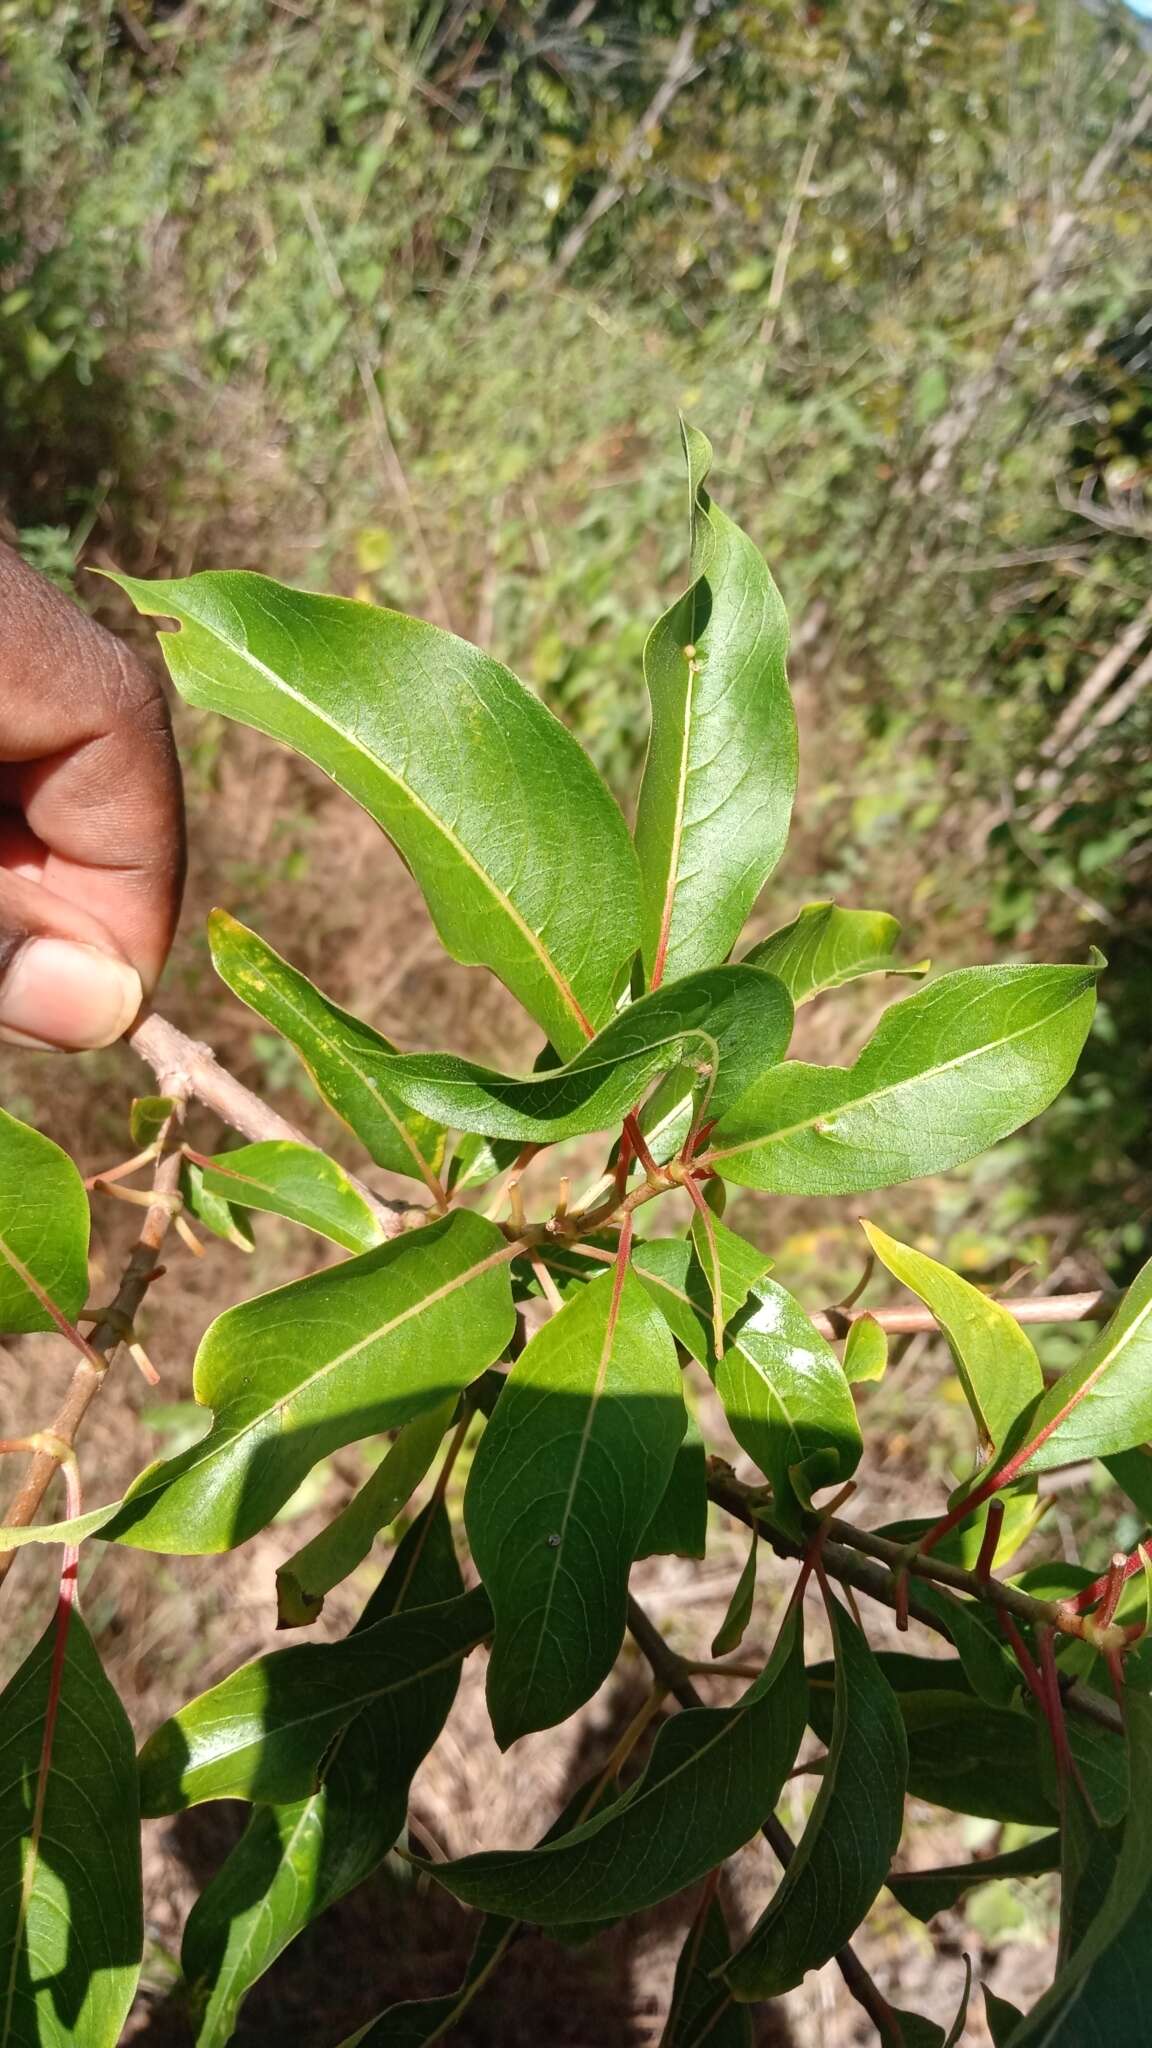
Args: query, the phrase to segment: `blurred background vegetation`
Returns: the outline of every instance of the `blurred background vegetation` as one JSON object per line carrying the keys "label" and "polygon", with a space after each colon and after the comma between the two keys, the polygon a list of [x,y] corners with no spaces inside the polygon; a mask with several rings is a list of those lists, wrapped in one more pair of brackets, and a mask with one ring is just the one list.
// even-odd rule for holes
{"label": "blurred background vegetation", "polygon": [[[1125,8],[1062,0],[628,0],[279,0],[7,0],[0,8],[4,88],[0,119],[0,460],[7,511],[29,556],[67,583],[82,562],[114,558],[157,573],[236,563],[425,612],[491,644],[573,724],[619,790],[628,786],[645,742],[640,653],[646,626],[683,570],[682,492],[673,422],[682,407],[716,440],[718,491],[764,546],[789,603],[808,762],[789,895],[834,894],[904,913],[916,948],[945,962],[1003,951],[1076,954],[1098,939],[1113,963],[1100,1025],[1075,1090],[1032,1140],[1004,1151],[980,1201],[993,1238],[1033,1222],[1121,1270],[1138,1256],[1151,1195],[1143,1139],[1149,1079],[1152,597],[1144,487],[1152,451],[1152,310],[1148,264],[1152,141],[1147,31]],[[220,745],[199,733],[192,765],[210,795]]]}
{"label": "blurred background vegetation", "polygon": [[[1099,1025],[1063,1102],[964,1174],[884,1197],[883,1221],[981,1280],[1030,1284],[1122,1280],[1146,1254],[1152,1187],[1152,31],[1120,5],[1079,0],[0,0],[0,503],[18,545],[121,630],[141,631],[86,568],[115,561],[138,574],[241,565],[430,615],[485,643],[535,686],[591,749],[626,803],[646,741],[640,655],[648,625],[685,575],[686,519],[675,415],[681,409],[712,436],[716,495],[752,532],[772,563],[792,615],[802,740],[797,832],[758,919],[783,923],[806,898],[889,908],[905,919],[911,958],[1110,957]],[[203,910],[216,899],[254,923],[337,997],[409,1044],[438,1040],[508,1065],[517,1042],[501,993],[443,964],[400,865],[317,777],[250,736],[179,713],[194,867],[164,1007],[307,1123],[312,1111],[290,1055],[214,990],[202,940]],[[261,1646],[266,1559],[138,1561],[98,1554],[87,1611],[143,1726],[192,1681]],[[968,1442],[933,1396],[950,1369],[941,1347],[917,1338],[871,1399],[867,1504],[946,1485]],[[229,1248],[182,1268],[145,1335],[164,1369],[166,1405],[145,1410],[152,1448],[171,1448],[165,1431],[186,1429],[188,1367],[214,1311],[299,1270],[301,1241],[286,1227],[262,1231],[240,1278]],[[93,1165],[123,1152],[130,1077],[122,1051],[59,1064],[12,1059],[4,1095]],[[811,1305],[839,1297],[860,1272],[856,1204],[777,1204],[769,1220],[778,1272]],[[119,1379],[88,1443],[104,1496],[141,1464],[143,1387]],[[1133,1539],[1116,1502],[1066,1496],[1055,1520],[1065,1551],[1095,1566]],[[812,1007],[805,1052],[848,1057],[875,1013],[876,993]],[[162,1988],[185,1903],[167,1862],[149,1882]],[[0,1386],[0,1421],[24,1426],[39,1400],[40,1353]],[[962,1941],[1044,1939],[1040,1917],[1017,1901],[1025,1933],[971,1916]],[[116,1271],[118,1224],[98,1221],[97,1263]],[[346,1490],[362,1474],[324,1467],[317,1486]],[[1080,1340],[1074,1331],[1045,1339],[1053,1366]],[[546,1963],[547,2023],[554,2039],[556,1953]],[[906,1957],[908,1924],[876,1934]],[[443,1810],[454,1825],[466,1795],[454,1782]]]}

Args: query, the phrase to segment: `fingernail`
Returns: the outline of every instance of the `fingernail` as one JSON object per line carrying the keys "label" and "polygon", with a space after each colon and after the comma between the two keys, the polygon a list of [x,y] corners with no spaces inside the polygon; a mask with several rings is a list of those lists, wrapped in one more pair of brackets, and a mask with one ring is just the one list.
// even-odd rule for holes
{"label": "fingernail", "polygon": [[142,1003],[142,984],[131,965],[87,945],[56,938],[35,938],[20,948],[0,986],[0,1038],[10,1043],[60,1050],[96,1049],[111,1044],[128,1028]]}

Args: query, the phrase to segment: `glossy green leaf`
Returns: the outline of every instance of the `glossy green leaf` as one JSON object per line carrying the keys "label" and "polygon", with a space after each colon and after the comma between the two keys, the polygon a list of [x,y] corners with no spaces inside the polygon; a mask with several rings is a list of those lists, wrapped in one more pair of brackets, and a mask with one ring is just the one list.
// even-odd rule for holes
{"label": "glossy green leaf", "polygon": [[6,1688],[0,1702],[0,1818],[5,1874],[0,1890],[0,2039],[4,2048],[115,2048],[134,1996],[143,1946],[138,1799],[133,1739],[126,1715],[103,1670],[82,1618],[74,1612],[67,1632],[58,1706],[39,1828],[35,1815],[57,1634],[56,1617]]}
{"label": "glossy green leaf", "polygon": [[[344,599],[313,595],[244,572],[210,572],[157,584],[117,578],[145,615],[175,618],[181,630],[161,640],[175,684],[191,703],[228,715],[295,747],[356,798],[395,843],[421,888],[445,948],[455,959],[492,968],[526,1007],[565,1057],[610,1017],[639,937],[639,878],[623,818],[578,743],[507,669],[466,642],[426,622]],[[596,887],[577,885],[590,874]]]}
{"label": "glossy green leaf", "polygon": [[784,1057],[791,1031],[793,1009],[782,985],[756,968],[723,967],[668,983],[625,1009],[567,1064],[525,1077],[508,1076],[444,1052],[399,1056],[384,1068],[387,1083],[400,1100],[456,1128],[521,1142],[553,1143],[607,1128],[628,1114],[653,1080],[690,1058],[699,1072],[701,1101],[709,1115],[736,1101],[754,1077]]}
{"label": "glossy green leaf", "polygon": [[1152,1263],[1150,1259],[1134,1280],[1113,1317],[1082,1354],[1076,1365],[1050,1387],[1028,1417],[1026,1436],[1032,1441],[1047,1431],[1045,1439],[1024,1467],[1030,1474],[1084,1458],[1109,1456],[1128,1451],[1152,1437]]}
{"label": "glossy green leaf", "polygon": [[824,1068],[791,1061],[767,1072],[720,1121],[707,1152],[728,1180],[773,1192],[829,1195],[855,1193],[946,1170],[962,1163],[1037,1115],[1059,1093],[1073,1072],[1093,1014],[1097,967],[1007,965],[951,972],[888,1010],[851,1068]]}
{"label": "glossy green leaf", "polygon": [[338,1164],[311,1146],[283,1141],[265,1141],[243,1146],[215,1157],[211,1165],[202,1167],[203,1183],[208,1192],[229,1203],[277,1214],[299,1223],[353,1252],[368,1250],[383,1240],[379,1221]]}
{"label": "glossy green leaf", "polygon": [[792,922],[757,944],[744,956],[745,963],[759,966],[779,976],[798,1007],[821,993],[870,974],[921,976],[927,972],[929,962],[905,963],[891,953],[901,929],[899,921],[885,912],[842,909],[830,900],[806,905]]}
{"label": "glossy green leaf", "polygon": [[193,1377],[196,1399],[216,1412],[210,1432],[189,1450],[148,1468],[134,1483],[107,1534],[136,1547],[186,1554],[229,1549],[262,1528],[318,1460],[351,1440],[401,1424],[458,1392],[502,1353],[514,1326],[505,1241],[496,1226],[466,1211],[389,1244],[226,1311],[208,1330],[198,1353]]}
{"label": "glossy green leaf", "polygon": [[620,1286],[611,1271],[590,1282],[534,1336],[508,1375],[476,1453],[465,1497],[465,1521],[475,1562],[491,1597],[497,1625],[488,1670],[488,1705],[494,1731],[502,1748],[526,1732],[563,1720],[590,1696],[610,1670],[624,1637],[628,1571],[668,1482],[685,1426],[685,1410],[674,1344],[638,1279],[627,1270]]}
{"label": "glossy green leaf", "polygon": [[[240,2000],[301,1929],[378,1866],[404,1830],[412,1775],[441,1730],[457,1690],[459,1663],[453,1660],[406,1689],[369,1702],[336,1736],[322,1764],[322,1782],[314,1793],[286,1806],[257,1806],[241,1839],[193,1905],[183,1936],[182,1970],[199,2017],[196,2048],[222,2048],[231,2039]],[[353,1635],[392,1615],[460,1597],[463,1587],[447,1516],[440,1505],[421,1516],[407,1531]]]}
{"label": "glossy green leaf", "polygon": [[439,1173],[446,1147],[446,1131],[407,1108],[391,1095],[383,1079],[384,1064],[397,1050],[389,1040],[334,1003],[252,931],[218,908],[211,913],[208,928],[212,957],[218,975],[241,1001],[277,1030],[299,1054],[323,1100],[354,1133],[378,1166],[422,1180]]}
{"label": "glossy green leaf", "polygon": [[731,1942],[722,1907],[713,1896],[702,1914],[693,1921],[678,1958],[668,2019],[659,2048],[704,2048],[753,2048],[752,2016],[746,2007],[734,2002],[718,1978],[731,1953]]}
{"label": "glossy green leaf", "polygon": [[926,1304],[943,1331],[983,1444],[999,1449],[1015,1421],[1043,1390],[1043,1377],[1036,1352],[1025,1330],[1007,1310],[938,1262],[887,1235],[878,1227],[864,1221],[863,1228],[873,1251],[890,1272]]}
{"label": "glossy green leaf", "polygon": [[885,1376],[888,1360],[888,1338],[884,1329],[871,1314],[862,1314],[852,1319],[844,1345],[842,1363],[845,1377],[850,1384],[877,1382]]}
{"label": "glossy green leaf", "polygon": [[711,1656],[719,1659],[739,1648],[751,1619],[756,1587],[756,1572],[758,1549],[758,1532],[753,1528],[747,1557],[733,1592],[723,1620],[712,1641]]}
{"label": "glossy green leaf", "polygon": [[711,1343],[711,1293],[699,1262],[679,1240],[655,1240],[637,1249],[637,1271],[678,1339],[712,1374],[734,1437],[773,1485],[773,1513],[789,1530],[799,1531],[798,1509],[808,1507],[813,1489],[848,1479],[859,1460],[862,1444],[854,1403],[839,1360],[790,1293],[765,1277],[753,1285],[743,1308],[729,1325],[727,1349],[717,1363]]}
{"label": "glossy green leaf", "polygon": [[613,1919],[642,1909],[681,1890],[750,1840],[774,1806],[799,1744],[804,1720],[804,1691],[797,1615],[787,1618],[769,1665],[731,1709],[689,1709],[661,1726],[646,1771],[620,1799],[554,1841],[526,1851],[490,1851],[430,1867],[430,1874],[457,1897],[484,1910],[512,1914],[544,1926]]}
{"label": "glossy green leaf", "polygon": [[1118,1858],[1103,1901],[1083,1938],[1060,1969],[1050,1989],[1008,2038],[1012,2048],[1130,2048],[1138,2048],[1147,2038],[1152,1982],[1152,1833],[1147,1820],[1152,1794],[1152,1701],[1142,1694],[1128,1695],[1126,1714],[1132,1756],[1133,1790],[1130,1817],[1124,1829]]}
{"label": "glossy green leaf", "polygon": [[719,1291],[722,1322],[725,1329],[746,1305],[755,1286],[771,1269],[772,1259],[713,1215],[708,1225],[697,1212],[691,1225],[691,1240],[697,1261],[707,1280],[711,1297]]}
{"label": "glossy green leaf", "polygon": [[145,1815],[172,1813],[209,1799],[232,1798],[279,1803],[303,1798],[315,1790],[326,1749],[341,1729],[363,1710],[377,1711],[390,1699],[402,1715],[417,1689],[441,1672],[457,1670],[461,1659],[491,1631],[491,1609],[482,1588],[445,1603],[390,1615],[334,1643],[293,1645],[244,1665],[178,1711],[149,1737],[140,1755],[141,1803]]}
{"label": "glossy green leaf", "polygon": [[967,1892],[985,1883],[1001,1879],[1017,1879],[1053,1872],[1060,1866],[1060,1836],[1055,1831],[1017,1849],[962,1864],[891,1873],[887,1881],[888,1888],[901,1906],[919,1920],[927,1922],[940,1913],[953,1908]]}
{"label": "glossy green leaf", "polygon": [[726,1968],[725,1979],[740,2000],[776,1996],[798,1985],[806,1974],[831,1958],[854,1933],[885,1881],[902,1829],[908,1762],[905,1735],[898,1702],[864,1636],[838,1602],[829,1602],[835,1670],[832,1724],[819,1792],[797,1851],[767,1909]]}
{"label": "glossy green leaf", "polygon": [[976,1601],[962,1598],[929,1581],[917,1578],[915,1585],[917,1602],[935,1614],[948,1631],[972,1690],[985,1702],[1000,1707],[1014,1704],[1021,1687],[1020,1674],[992,1609]]}
{"label": "glossy green leaf", "polygon": [[704,435],[686,426],[682,429],[689,479],[692,551],[692,586],[655,624],[644,650],[644,671],[652,708],[652,729],[638,805],[635,836],[643,881],[643,959],[650,979],[657,964],[669,980],[724,961],[786,843],[797,772],[796,728],[785,668],[788,632],[785,609],[765,562],[751,541],[710,499],[704,487],[712,452]]}
{"label": "glossy green leaf", "polygon": [[447,1187],[454,1193],[485,1185],[513,1164],[521,1148],[516,1141],[490,1140],[475,1133],[467,1133],[462,1135],[453,1152],[447,1175]]}
{"label": "glossy green leaf", "polygon": [[68,1156],[49,1139],[0,1109],[0,1331],[10,1333],[51,1331],[57,1326],[44,1300],[45,1296],[70,1320],[84,1308],[88,1287],[89,1206],[80,1175]]}
{"label": "glossy green leaf", "polygon": [[703,1559],[706,1551],[708,1508],[706,1447],[697,1422],[689,1409],[684,1435],[677,1449],[671,1473],[660,1500],[645,1530],[636,1556],[640,1559],[653,1555],[676,1555]]}
{"label": "glossy green leaf", "polygon": [[399,1515],[426,1474],[458,1405],[454,1394],[405,1425],[375,1471],[331,1523],[276,1570],[278,1627],[308,1626],[318,1618],[328,1592],[350,1575],[368,1554],[377,1534]]}

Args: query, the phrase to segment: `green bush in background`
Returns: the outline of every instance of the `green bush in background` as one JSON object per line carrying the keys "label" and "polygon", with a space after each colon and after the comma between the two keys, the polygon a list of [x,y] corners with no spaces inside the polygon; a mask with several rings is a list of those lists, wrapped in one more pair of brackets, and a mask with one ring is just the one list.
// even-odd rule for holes
{"label": "green bush in background", "polygon": [[973,944],[1076,948],[1094,934],[1113,960],[1112,997],[1074,1090],[995,1200],[1038,1217],[1080,1202],[1086,1156],[1098,1185],[1079,1234],[1122,1267],[1135,1259],[1150,1195],[1142,1141],[1149,994],[1149,699],[1139,674],[1152,634],[1142,496],[1152,405],[1145,258],[1152,159],[1141,31],[1124,8],[950,0],[803,7],[774,0],[479,6],[338,0],[284,13],[249,0],[91,7],[67,0],[27,0],[0,9],[4,69],[0,179],[14,195],[0,238],[0,438],[10,509],[35,557],[55,573],[102,540],[147,572],[259,558],[267,568],[422,611],[496,647],[569,719],[619,786],[644,747],[637,620],[655,580],[673,577],[675,466],[650,463],[676,406],[691,408],[720,442],[732,505],[777,566],[794,621],[801,717],[822,736],[799,861],[813,893],[848,892],[863,871],[924,929],[959,922]]}

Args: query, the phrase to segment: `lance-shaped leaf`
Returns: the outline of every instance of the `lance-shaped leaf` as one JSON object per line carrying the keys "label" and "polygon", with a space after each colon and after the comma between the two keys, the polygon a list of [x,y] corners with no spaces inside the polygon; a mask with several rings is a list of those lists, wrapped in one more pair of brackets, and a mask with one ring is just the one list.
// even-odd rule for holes
{"label": "lance-shaped leaf", "polygon": [[820,1967],[844,1945],[869,1910],[884,1882],[902,1830],[908,1749],[898,1703],[864,1636],[838,1602],[829,1601],[835,1668],[832,1728],[820,1789],[798,1849],[766,1911],[726,1968],[725,1979],[740,2000],[776,1996],[798,1985],[808,1971]]}
{"label": "lance-shaped leaf", "polygon": [[328,1592],[351,1574],[367,1555],[378,1532],[399,1515],[426,1474],[457,1407],[455,1395],[414,1419],[403,1428],[375,1471],[342,1511],[314,1538],[276,1570],[278,1627],[308,1626],[318,1618]]}
{"label": "lance-shaped leaf", "polygon": [[399,1056],[384,1069],[389,1087],[405,1102],[457,1128],[521,1142],[553,1143],[605,1128],[627,1115],[647,1087],[661,1074],[689,1059],[698,1069],[700,1095],[710,1115],[735,1102],[755,1076],[784,1057],[791,1031],[793,1008],[781,984],[756,968],[721,967],[669,983],[626,1008],[566,1065],[515,1078],[446,1053]]}
{"label": "lance-shaped leaf", "polygon": [[465,1519],[473,1556],[492,1601],[497,1626],[488,1669],[488,1706],[496,1738],[503,1748],[523,1733],[561,1721],[592,1695],[615,1661],[625,1631],[627,1574],[670,1477],[686,1418],[675,1348],[666,1327],[636,1277],[628,1270],[594,1279],[535,1335],[509,1373],[475,1456],[465,1497]]}
{"label": "lance-shaped leaf", "polygon": [[725,960],[786,842],[797,773],[796,731],[785,666],[788,632],[785,608],[763,558],[747,536],[712,503],[704,487],[712,450],[703,434],[684,427],[692,528],[692,586],[654,626],[644,650],[644,671],[652,708],[651,735],[638,806],[635,836],[643,880],[643,959],[649,978],[674,978]]}
{"label": "lance-shaped leaf", "polygon": [[50,1331],[57,1326],[44,1297],[69,1319],[75,1318],[86,1302],[88,1282],[89,1205],[76,1166],[56,1144],[0,1109],[0,1330],[10,1333]]}
{"label": "lance-shaped leaf", "polygon": [[751,1839],[775,1804],[799,1745],[805,1709],[798,1617],[789,1615],[767,1668],[732,1708],[690,1709],[661,1726],[645,1774],[616,1802],[554,1841],[526,1851],[490,1851],[430,1867],[430,1874],[454,1895],[485,1910],[512,1914],[546,1927],[611,1919],[641,1910],[681,1890]]}
{"label": "lance-shaped leaf", "polygon": [[357,799],[394,842],[419,884],[446,950],[462,963],[488,966],[505,982],[565,1057],[609,1018],[639,940],[639,877],[622,816],[577,741],[508,670],[464,641],[423,621],[359,603],[290,589],[248,572],[209,572],[158,584],[118,578],[142,613],[176,619],[181,631],[161,638],[172,679],[189,702],[232,717],[293,746]]}
{"label": "lance-shaped leaf", "polygon": [[1019,2008],[984,1985],[983,1989],[986,2021],[989,2033],[995,2048],[1008,2048],[1024,2016]]}
{"label": "lance-shaped leaf", "polygon": [[689,1410],[684,1435],[678,1448],[672,1470],[663,1494],[645,1531],[637,1553],[637,1560],[652,1555],[673,1555],[701,1558],[705,1556],[708,1510],[706,1446],[695,1418]]}
{"label": "lance-shaped leaf", "polygon": [[44,1768],[45,1723],[54,1686],[57,1628],[56,1618],[7,1687],[0,1702],[0,1835],[3,1859],[0,1900],[0,2039],[6,2048],[116,2048],[135,1990],[143,1944],[138,1804],[133,1738],[126,1714],[105,1675],[82,1619],[73,1613],[66,1637],[50,1756]]}
{"label": "lance-shaped leaf", "polygon": [[1152,1998],[1152,1833],[1147,1820],[1152,1793],[1152,1702],[1145,1695],[1128,1693],[1126,1718],[1132,1755],[1133,1795],[1116,1865],[1101,1906],[1047,1993],[1009,2036],[1012,2048],[1128,2048],[1147,2040],[1149,2003]]}
{"label": "lance-shaped leaf", "polygon": [[751,1618],[756,1587],[756,1572],[758,1549],[758,1531],[753,1527],[748,1554],[733,1592],[723,1620],[711,1643],[711,1655],[715,1658],[723,1657],[740,1646]]}
{"label": "lance-shaped leaf", "polygon": [[1113,1317],[1082,1354],[1077,1364],[1050,1387],[1030,1414],[1023,1434],[1030,1442],[1043,1438],[1024,1469],[1032,1473],[1080,1459],[1121,1454],[1146,1441],[1152,1433],[1152,1263],[1151,1259],[1138,1274]]}
{"label": "lance-shaped leaf", "polygon": [[861,1192],[953,1168],[1021,1126],[1049,1104],[1072,1075],[1091,1020],[1098,967],[1010,965],[958,970],[890,1008],[851,1068],[824,1068],[790,1061],[766,1073],[719,1122],[707,1154],[728,1180],[773,1192],[828,1195]]}
{"label": "lance-shaped leaf", "polygon": [[378,1219],[337,1163],[311,1146],[283,1141],[264,1141],[243,1146],[218,1156],[201,1168],[205,1190],[228,1203],[276,1214],[301,1224],[353,1252],[364,1251],[381,1242],[382,1234]]}
{"label": "lance-shaped leaf", "polygon": [[799,1533],[798,1509],[808,1507],[813,1489],[847,1479],[855,1469],[863,1446],[851,1393],[838,1358],[791,1295],[766,1277],[752,1285],[744,1307],[729,1323],[726,1350],[717,1362],[711,1339],[711,1290],[703,1268],[687,1246],[676,1240],[655,1240],[637,1249],[637,1271],[677,1338],[712,1374],[735,1439],[771,1481],[774,1493],[773,1514],[791,1531]]}
{"label": "lance-shaped leaf", "polygon": [[377,1164],[389,1170],[425,1180],[439,1173],[446,1147],[446,1131],[393,1098],[383,1080],[383,1064],[397,1052],[392,1042],[334,1003],[252,931],[218,908],[209,916],[208,929],[213,962],[219,976],[239,999],[278,1031],[298,1053],[324,1101],[354,1133]]}
{"label": "lance-shaped leaf", "polygon": [[148,1468],[134,1483],[106,1533],[136,1547],[175,1553],[201,1553],[233,1547],[263,1527],[321,1457],[359,1437],[400,1424],[458,1392],[502,1353],[515,1324],[504,1240],[494,1224],[464,1211],[416,1233],[225,1312],[204,1335],[193,1372],[196,1399],[216,1412],[209,1433],[187,1451]]}
{"label": "lance-shaped leaf", "polygon": [[718,1297],[722,1325],[725,1329],[745,1306],[755,1286],[771,1270],[772,1262],[768,1256],[712,1214],[707,1221],[697,1212],[691,1226],[691,1240],[697,1261],[707,1280],[714,1309]]}
{"label": "lance-shaped leaf", "polygon": [[807,904],[793,921],[751,948],[743,960],[773,973],[784,983],[797,1007],[825,991],[870,974],[921,976],[927,972],[929,962],[905,963],[891,953],[901,929],[899,921],[887,913],[867,910],[844,910],[830,900]]}
{"label": "lance-shaped leaf", "polygon": [[947,1340],[967,1402],[976,1421],[983,1444],[999,1450],[1014,1422],[1043,1390],[1043,1377],[1036,1352],[1026,1332],[1007,1310],[938,1262],[892,1238],[866,1221],[862,1226],[874,1252],[890,1272],[923,1301],[936,1318]]}
{"label": "lance-shaped leaf", "polygon": [[303,1798],[315,1789],[322,1760],[332,1740],[361,1710],[377,1711],[390,1698],[402,1714],[408,1704],[403,1697],[444,1671],[452,1671],[491,1629],[491,1609],[482,1588],[455,1600],[388,1616],[336,1643],[295,1645],[250,1662],[179,1710],[150,1736],[139,1758],[142,1810],[150,1815],[174,1812],[209,1799],[234,1798],[281,1803]]}
{"label": "lance-shaped leaf", "polygon": [[924,1923],[956,1905],[967,1892],[985,1883],[1001,1879],[1018,1879],[1052,1872],[1060,1868],[1060,1836],[1055,1831],[1017,1849],[964,1864],[890,1873],[886,1885],[902,1907]]}
{"label": "lance-shaped leaf", "polygon": [[720,1902],[713,1896],[692,1924],[678,1958],[668,2019],[659,2048],[702,2048],[705,2041],[709,2048],[753,2048],[752,2016],[746,2007],[734,2002],[718,1977],[731,1954],[731,1941]]}
{"label": "lance-shaped leaf", "polygon": [[[411,1776],[441,1731],[457,1690],[459,1663],[454,1660],[411,1686],[368,1703],[336,1737],[322,1765],[322,1783],[312,1795],[285,1806],[257,1806],[241,1839],[192,1907],[182,1941],[182,1971],[200,2016],[196,2048],[222,2048],[232,2037],[240,2000],[301,1929],[378,1866],[404,1830]],[[437,1504],[412,1523],[353,1633],[361,1632],[392,1614],[458,1598],[463,1587],[446,1512]]]}
{"label": "lance-shaped leaf", "polygon": [[180,1189],[186,1213],[199,1222],[213,1234],[248,1255],[255,1249],[251,1223],[244,1210],[205,1188],[203,1169],[189,1158],[182,1161]]}

